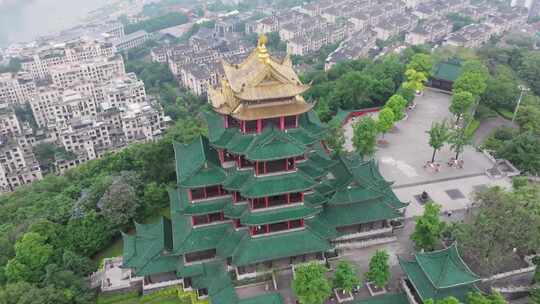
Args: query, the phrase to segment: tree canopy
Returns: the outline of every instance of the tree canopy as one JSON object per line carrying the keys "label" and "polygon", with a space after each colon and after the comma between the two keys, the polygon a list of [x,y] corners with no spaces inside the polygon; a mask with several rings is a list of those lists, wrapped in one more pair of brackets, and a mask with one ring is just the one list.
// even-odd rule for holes
{"label": "tree canopy", "polygon": [[292,284],[292,288],[295,294],[298,298],[301,304],[321,304],[331,295],[331,285],[329,281],[326,277],[326,270],[323,265],[313,262],[299,266],[295,270],[294,278]]}
{"label": "tree canopy", "polygon": [[449,135],[449,130],[446,121],[440,122],[433,122],[431,128],[425,132],[429,134],[429,145],[433,148],[433,152],[431,162],[435,161],[436,152],[442,148],[448,139]]}
{"label": "tree canopy", "polygon": [[424,207],[423,215],[416,218],[415,221],[415,229],[410,238],[414,241],[416,248],[430,251],[434,250],[440,239],[441,234],[446,224],[440,220],[439,215],[441,210],[441,206],[429,201]]}
{"label": "tree canopy", "polygon": [[376,147],[376,140],[378,133],[378,129],[377,122],[372,118],[368,116],[364,116],[353,125],[353,137],[352,141],[356,152],[360,154],[363,158],[368,157],[374,154]]}
{"label": "tree canopy", "polygon": [[356,271],[350,263],[344,260],[342,260],[337,264],[336,269],[334,275],[334,286],[338,288],[342,289],[347,292],[351,292],[354,287],[360,284],[360,281],[356,273]]}
{"label": "tree canopy", "polygon": [[369,266],[369,270],[366,274],[366,279],[375,284],[379,288],[384,288],[389,281],[391,276],[390,268],[389,263],[389,256],[386,250],[377,250],[370,260]]}

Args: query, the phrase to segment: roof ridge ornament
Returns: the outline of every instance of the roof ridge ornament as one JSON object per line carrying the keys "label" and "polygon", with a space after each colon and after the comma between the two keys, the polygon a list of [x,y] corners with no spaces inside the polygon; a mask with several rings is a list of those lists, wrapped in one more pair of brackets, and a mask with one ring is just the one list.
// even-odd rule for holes
{"label": "roof ridge ornament", "polygon": [[265,34],[261,34],[259,37],[257,45],[257,51],[258,57],[263,63],[268,64],[269,62],[270,56],[266,47],[267,41],[268,43],[268,38]]}

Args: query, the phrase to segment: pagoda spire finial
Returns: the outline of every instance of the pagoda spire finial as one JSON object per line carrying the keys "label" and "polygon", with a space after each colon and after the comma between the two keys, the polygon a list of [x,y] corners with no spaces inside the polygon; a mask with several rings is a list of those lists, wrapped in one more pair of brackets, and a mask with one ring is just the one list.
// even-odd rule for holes
{"label": "pagoda spire finial", "polygon": [[257,45],[257,51],[259,59],[263,62],[266,63],[268,62],[270,56],[266,47],[266,43],[268,42],[268,39],[266,35],[265,34],[261,34],[259,37]]}

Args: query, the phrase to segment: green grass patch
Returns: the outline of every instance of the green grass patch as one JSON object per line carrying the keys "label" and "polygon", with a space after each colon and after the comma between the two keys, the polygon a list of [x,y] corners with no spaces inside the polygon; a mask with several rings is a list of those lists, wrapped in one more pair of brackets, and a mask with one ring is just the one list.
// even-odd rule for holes
{"label": "green grass patch", "polygon": [[138,292],[127,292],[129,293],[113,294],[100,294],[97,299],[96,304],[134,304],[139,303],[140,296],[139,296]]}
{"label": "green grass patch", "polygon": [[119,294],[106,295],[102,294],[98,296],[96,304],[209,304],[209,299],[198,300],[195,291],[185,291],[180,287],[171,287],[169,288],[163,289],[147,295],[139,296],[138,292],[131,292]]}
{"label": "green grass patch", "polygon": [[508,120],[512,120],[513,116],[513,112],[507,109],[501,108],[497,108],[496,111],[498,113],[504,118]]}
{"label": "green grass patch", "polygon": [[480,121],[476,119],[475,119],[471,121],[467,127],[467,128],[465,131],[466,137],[471,137],[473,136],[480,125]]}

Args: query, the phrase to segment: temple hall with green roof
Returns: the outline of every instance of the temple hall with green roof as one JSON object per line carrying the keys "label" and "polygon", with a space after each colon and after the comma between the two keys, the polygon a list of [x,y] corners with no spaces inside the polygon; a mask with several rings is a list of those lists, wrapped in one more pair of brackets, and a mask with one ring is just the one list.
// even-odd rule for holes
{"label": "temple hall with green roof", "polygon": [[276,59],[267,52],[264,39],[260,39],[257,47],[243,63],[234,65],[223,62],[225,74],[219,85],[208,89],[208,98],[213,110],[203,114],[208,126],[208,136],[199,138],[188,144],[174,143],[177,179],[176,186],[169,190],[170,204],[170,217],[163,217],[156,223],[144,225],[137,224],[135,234],[124,234],[123,268],[130,268],[134,276],[143,277],[143,291],[148,292],[175,284],[196,290],[200,297],[210,297],[212,304],[259,303],[283,303],[278,293],[267,293],[255,299],[240,299],[235,291],[234,281],[257,276],[270,270],[287,268],[294,264],[315,260],[324,261],[328,254],[335,254],[336,243],[345,242],[358,242],[391,236],[400,223],[407,205],[399,200],[391,189],[391,184],[382,177],[374,160],[364,161],[356,155],[331,155],[323,140],[327,131],[313,110],[313,104],[306,102],[301,95],[309,87],[301,83],[293,69],[290,58]]}

